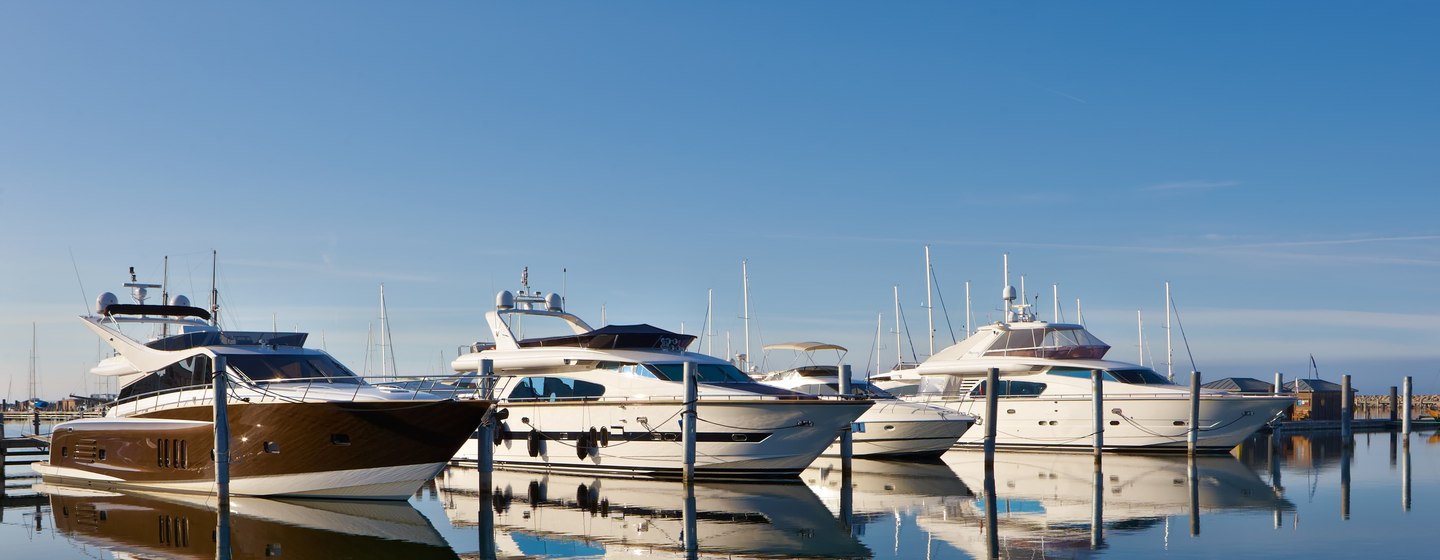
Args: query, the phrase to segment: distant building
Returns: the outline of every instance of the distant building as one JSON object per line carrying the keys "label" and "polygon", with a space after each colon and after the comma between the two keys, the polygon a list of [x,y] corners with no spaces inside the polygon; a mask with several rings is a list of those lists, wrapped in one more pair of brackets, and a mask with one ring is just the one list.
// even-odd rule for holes
{"label": "distant building", "polygon": [[[1285,393],[1293,394],[1297,399],[1289,414],[1291,420],[1341,420],[1342,386],[1332,382],[1316,379],[1301,379],[1286,382],[1283,386]],[[1352,386],[1352,393],[1357,391]]]}

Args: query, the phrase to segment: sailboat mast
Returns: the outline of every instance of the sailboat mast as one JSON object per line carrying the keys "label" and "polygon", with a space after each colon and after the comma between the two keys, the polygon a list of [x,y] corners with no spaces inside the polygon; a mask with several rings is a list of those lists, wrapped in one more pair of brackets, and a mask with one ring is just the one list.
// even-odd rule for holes
{"label": "sailboat mast", "polygon": [[1138,336],[1139,358],[1138,364],[1145,365],[1144,346],[1144,337],[1142,311],[1137,309],[1137,326]]}
{"label": "sailboat mast", "polygon": [[896,324],[895,329],[897,361],[896,368],[897,370],[903,362],[903,356],[901,348],[901,319],[898,292],[898,285],[893,285]]}
{"label": "sailboat mast", "polygon": [[751,355],[750,326],[749,297],[748,284],[748,265],[747,260],[742,260],[742,280],[743,302],[742,307],[744,326],[744,350],[745,348],[744,361],[745,373],[749,374]]}
{"label": "sailboat mast", "polygon": [[1166,341],[1166,353],[1167,377],[1172,381],[1174,380],[1173,363],[1173,355],[1171,331],[1171,312],[1172,308],[1171,303],[1170,283],[1166,280],[1165,284],[1166,300],[1166,317],[1165,321]]}
{"label": "sailboat mast", "polygon": [[29,393],[32,404],[38,397],[38,381],[36,364],[37,358],[37,332],[36,323],[32,323],[32,344],[29,358]]}
{"label": "sailboat mast", "polygon": [[877,328],[875,338],[875,372],[880,374],[880,344],[883,327],[883,313],[877,313]]}
{"label": "sailboat mast", "polygon": [[971,304],[970,281],[965,281],[965,292],[966,310],[965,333],[967,338],[971,333],[973,328]]}
{"label": "sailboat mast", "polygon": [[927,298],[926,301],[929,347],[929,354],[933,355],[935,351],[934,347],[935,337],[935,332],[933,312],[933,303],[932,272],[930,254],[930,248],[926,244],[925,249]]}
{"label": "sailboat mast", "polygon": [[1052,316],[1052,321],[1058,323],[1060,322],[1060,318],[1059,314],[1060,310],[1058,294],[1058,284],[1052,284],[1053,295],[1052,296],[1052,303],[1053,307]]}
{"label": "sailboat mast", "polygon": [[387,330],[386,325],[387,321],[384,291],[384,285],[382,282],[379,287],[380,307],[380,315],[379,319],[380,327],[380,339],[379,343],[380,349],[380,376],[386,379],[388,371],[387,363],[388,351],[386,341]]}
{"label": "sailboat mast", "polygon": [[[170,305],[170,300],[168,292],[168,255],[163,258],[162,275],[162,296],[161,305]],[[161,328],[162,337],[168,337],[168,323],[162,323]]]}

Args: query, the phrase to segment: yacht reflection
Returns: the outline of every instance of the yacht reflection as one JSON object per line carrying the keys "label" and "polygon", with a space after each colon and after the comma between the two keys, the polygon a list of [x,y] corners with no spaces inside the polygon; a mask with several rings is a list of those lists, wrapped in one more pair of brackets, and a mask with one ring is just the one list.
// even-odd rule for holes
{"label": "yacht reflection", "polygon": [[[1193,488],[1199,511],[1248,509],[1261,510],[1294,510],[1294,506],[1268,485],[1255,472],[1231,456],[1205,456],[1195,458],[1196,484],[1191,487],[1187,457],[1108,454],[1103,459],[1101,476],[1097,478],[1091,454],[996,453],[994,466],[997,532],[1000,557],[1048,558],[1087,555],[1101,533],[1091,531],[1097,507],[1103,514],[1104,541],[1164,524],[1168,517],[1184,517],[1190,514]],[[978,499],[919,515],[917,524],[936,538],[940,538],[976,557],[988,557],[984,522],[987,512],[983,501]],[[982,488],[985,480],[983,452],[953,451],[941,457],[967,486]],[[1097,494],[1104,499],[1097,505]]]}
{"label": "yacht reflection", "polygon": [[[686,552],[685,488],[677,482],[642,479],[600,478],[592,476],[498,470],[491,474],[493,491],[482,495],[479,469],[451,465],[437,479],[441,500],[453,527],[481,527],[493,521],[495,553],[501,556],[551,554],[558,549],[585,555],[647,554],[654,551],[670,554]],[[870,551],[849,534],[806,486],[793,483],[703,483],[694,485],[696,553],[738,556],[823,557],[869,557]]]}
{"label": "yacht reflection", "polygon": [[[941,506],[950,501],[969,501],[974,499],[974,494],[949,466],[938,459],[931,461],[905,461],[862,459],[852,459],[851,487],[853,494],[853,513],[859,522],[878,516],[917,511]],[[803,472],[800,479],[835,512],[840,513],[841,495],[844,490],[840,458],[822,457]]]}
{"label": "yacht reflection", "polygon": [[[458,557],[425,517],[407,502],[343,500],[286,500],[232,496],[230,522],[230,558],[359,558],[454,559]],[[69,538],[113,551],[118,556],[209,559],[217,556],[216,540],[217,514],[212,496],[98,491],[49,485],[37,485],[35,489],[49,495],[55,529]]]}

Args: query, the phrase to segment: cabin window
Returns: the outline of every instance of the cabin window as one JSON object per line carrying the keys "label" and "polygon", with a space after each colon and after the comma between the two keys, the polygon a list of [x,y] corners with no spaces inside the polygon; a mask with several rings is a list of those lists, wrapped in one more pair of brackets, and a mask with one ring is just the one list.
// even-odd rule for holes
{"label": "cabin window", "polygon": [[267,441],[263,443],[263,448],[265,453],[274,454],[280,453],[280,444],[277,442]]}
{"label": "cabin window", "polygon": [[1132,369],[1116,369],[1108,370],[1107,373],[1117,379],[1121,382],[1129,384],[1152,385],[1173,385],[1174,383],[1164,376],[1148,368],[1136,368]]}
{"label": "cabin window", "polygon": [[629,363],[609,362],[601,362],[597,365],[597,369],[608,370],[620,374],[653,379],[657,378],[655,374],[642,365]]}
{"label": "cabin window", "polygon": [[255,382],[277,382],[301,380],[341,384],[359,384],[359,380],[353,373],[327,355],[240,355],[227,355],[227,364]]}
{"label": "cabin window", "polygon": [[[1042,383],[1024,381],[1002,380],[998,383],[996,397],[1034,397],[1043,393],[1047,385]],[[985,397],[987,382],[982,381],[971,390],[971,397]]]}
{"label": "cabin window", "polygon": [[551,400],[600,397],[604,395],[605,389],[603,385],[576,379],[560,377],[526,377],[520,379],[510,394],[508,398],[512,400]]}
{"label": "cabin window", "polygon": [[331,441],[332,445],[341,446],[346,446],[350,445],[350,439],[348,434],[339,433],[331,434]]}
{"label": "cabin window", "polygon": [[145,394],[195,386],[204,386],[209,384],[213,371],[210,358],[204,355],[198,355],[178,362],[151,373],[139,381],[124,387],[118,395],[121,400]]}
{"label": "cabin window", "polygon": [[[754,383],[754,381],[734,366],[727,363],[695,363],[694,372],[698,382],[705,383]],[[645,364],[658,378],[673,381],[683,381],[683,363],[675,363],[655,364]]]}

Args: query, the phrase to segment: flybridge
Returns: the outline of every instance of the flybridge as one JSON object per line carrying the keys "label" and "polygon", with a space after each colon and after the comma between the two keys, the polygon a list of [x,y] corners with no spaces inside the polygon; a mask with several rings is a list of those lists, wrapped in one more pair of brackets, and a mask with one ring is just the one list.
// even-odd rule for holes
{"label": "flybridge", "polygon": [[675,352],[683,352],[695,340],[697,336],[680,334],[646,324],[637,325],[610,325],[581,334],[573,335],[520,340],[516,342],[521,348],[536,347],[576,347],[592,349],[650,349]]}

